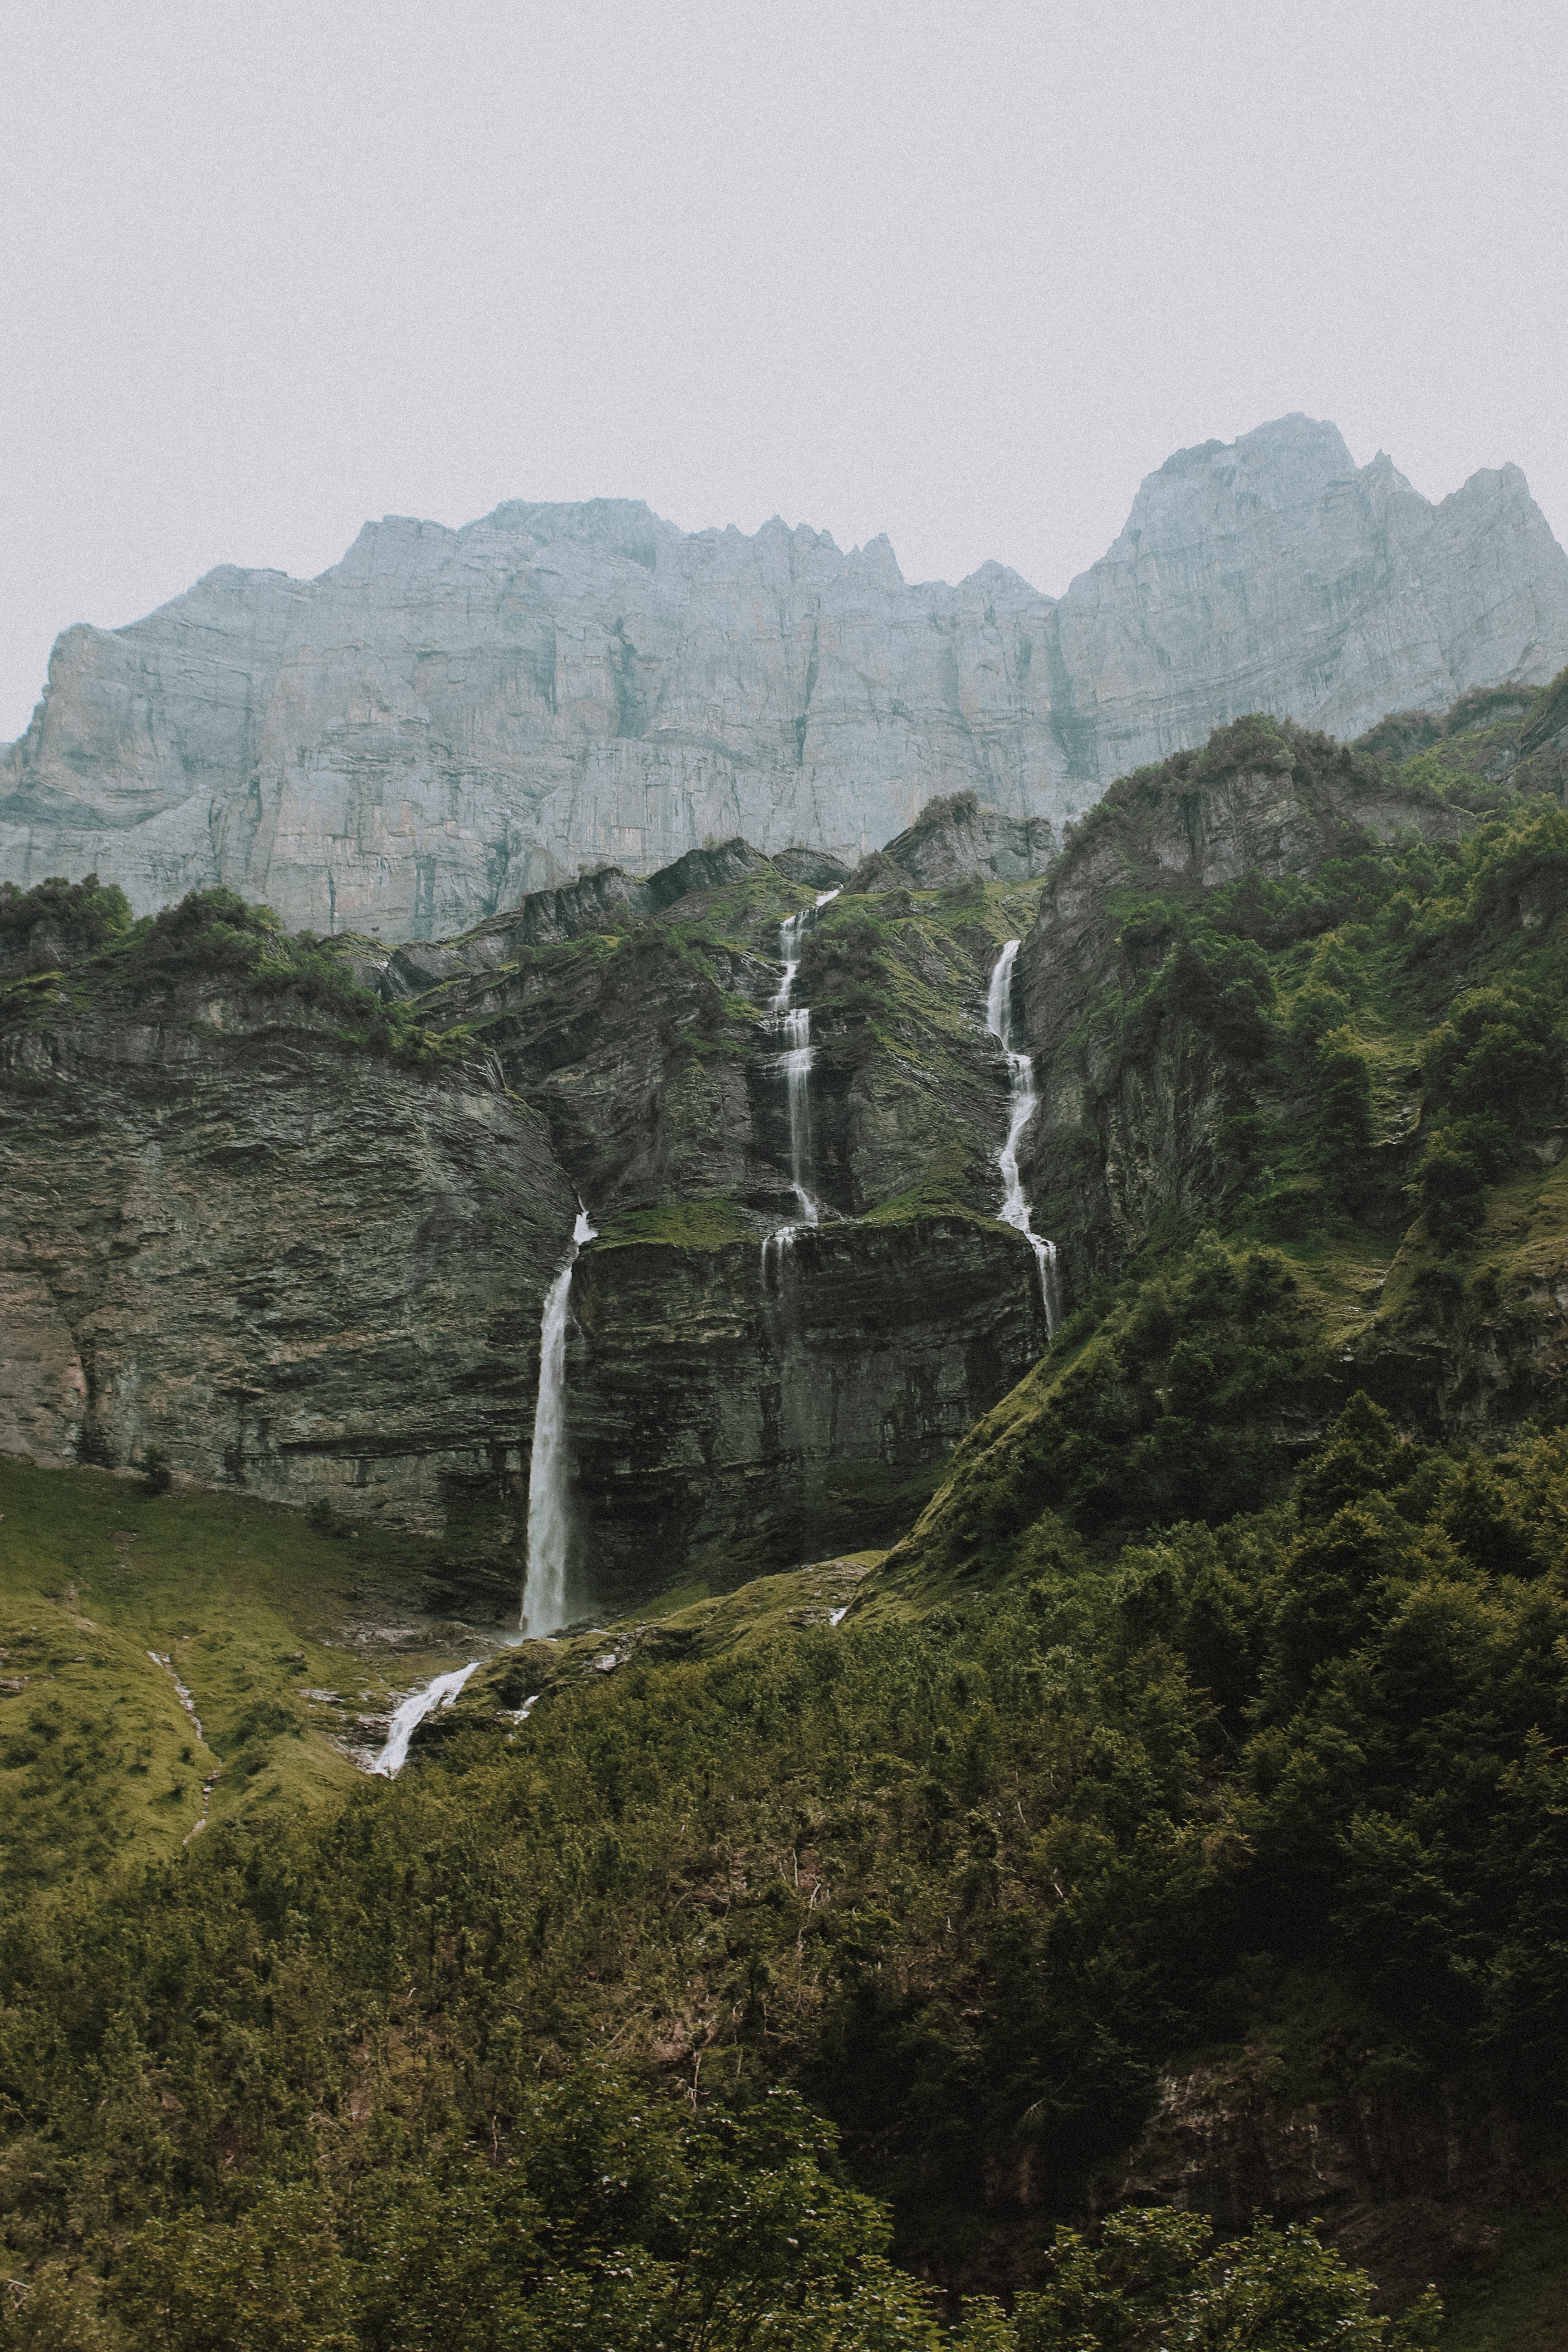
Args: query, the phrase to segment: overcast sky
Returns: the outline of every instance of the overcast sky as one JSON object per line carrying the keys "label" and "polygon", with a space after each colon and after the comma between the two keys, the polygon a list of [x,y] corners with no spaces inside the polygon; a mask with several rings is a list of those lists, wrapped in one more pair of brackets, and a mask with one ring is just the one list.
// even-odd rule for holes
{"label": "overcast sky", "polygon": [[1058,593],[1116,534],[1140,478],[1173,450],[1297,409],[1337,421],[1360,463],[1384,446],[1427,496],[1445,496],[1479,467],[1518,461],[1560,537],[1568,527],[1568,13],[1559,0],[1,0],[0,740],[25,726],[59,627],[132,620],[223,561],[314,573],[339,558],[364,518],[395,511],[461,523],[505,499],[637,495],[683,526],[810,521],[847,547],[886,530],[909,578],[959,577],[993,556]]}

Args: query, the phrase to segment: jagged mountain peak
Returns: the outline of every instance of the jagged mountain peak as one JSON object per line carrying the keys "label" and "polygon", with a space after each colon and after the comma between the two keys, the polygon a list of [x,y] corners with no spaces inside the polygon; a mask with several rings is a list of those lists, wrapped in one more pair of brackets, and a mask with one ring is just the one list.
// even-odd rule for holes
{"label": "jagged mountain peak", "polygon": [[1264,423],[1229,444],[1216,438],[1175,452],[1146,478],[1139,495],[1162,479],[1179,479],[1219,470],[1266,478],[1309,473],[1321,484],[1354,473],[1354,462],[1338,427],[1329,421],[1314,419],[1298,411]]}
{"label": "jagged mountain peak", "polygon": [[1113,547],[1055,603],[995,562],[959,583],[907,583],[885,534],[847,552],[809,525],[683,531],[636,499],[506,503],[460,529],[396,515],[365,526],[342,561],[312,581],[224,566],[129,627],[64,632],[35,721],[0,765],[0,875],[19,882],[97,869],[144,909],[218,882],[320,930],[377,927],[388,940],[449,932],[605,862],[646,875],[704,841],[742,833],[764,852],[795,843],[851,867],[908,829],[927,802],[971,792],[1001,820],[1047,838],[1129,770],[1194,744],[1244,711],[1262,709],[1350,736],[1393,710],[1442,710],[1474,686],[1546,682],[1568,659],[1568,566],[1515,467],[1481,474],[1434,508],[1383,457],[1358,471],[1333,425],[1292,414],[1237,438],[1183,449],[1145,479]]}

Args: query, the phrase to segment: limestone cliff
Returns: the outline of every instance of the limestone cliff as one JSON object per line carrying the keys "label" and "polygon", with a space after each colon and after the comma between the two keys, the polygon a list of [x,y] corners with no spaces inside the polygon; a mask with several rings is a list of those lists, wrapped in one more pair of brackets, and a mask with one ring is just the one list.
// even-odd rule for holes
{"label": "limestone cliff", "polygon": [[1434,508],[1383,458],[1357,471],[1335,427],[1296,416],[1173,457],[1142,485],[1122,535],[1058,603],[994,562],[957,586],[906,583],[885,538],[847,554],[810,529],[681,532],[636,502],[506,506],[459,530],[397,518],[367,526],[343,561],[310,583],[226,566],[148,618],[116,631],[77,626],[58,641],[44,698],[0,777],[0,875],[20,881],[95,868],[144,909],[218,882],[320,929],[377,929],[389,941],[448,933],[606,861],[645,876],[709,838],[741,833],[766,853],[797,844],[852,866],[909,826],[927,801],[971,791],[1002,818],[1048,838],[1126,769],[1203,740],[1215,725],[1258,708],[1351,735],[1394,708],[1442,709],[1467,688],[1511,679],[1540,685],[1568,659],[1568,567],[1515,467],[1479,475]]}

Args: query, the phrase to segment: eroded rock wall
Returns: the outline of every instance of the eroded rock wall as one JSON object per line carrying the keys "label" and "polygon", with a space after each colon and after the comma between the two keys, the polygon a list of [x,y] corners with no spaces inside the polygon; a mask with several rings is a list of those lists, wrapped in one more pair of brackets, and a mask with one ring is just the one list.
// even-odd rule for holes
{"label": "eroded rock wall", "polygon": [[1247,873],[1268,880],[1303,876],[1362,844],[1406,833],[1435,840],[1457,840],[1474,821],[1462,810],[1405,789],[1374,764],[1327,743],[1249,720],[1216,734],[1203,754],[1125,778],[1082,825],[1048,875],[1035,923],[1017,957],[1016,985],[1024,1032],[1035,1052],[1041,1108],[1021,1147],[1021,1166],[1042,1227],[1061,1244],[1067,1291],[1080,1297],[1095,1273],[1118,1273],[1167,1216],[1200,1223],[1215,1213],[1224,1187],[1219,1133],[1226,1119],[1248,1109],[1256,1073],[1234,1071],[1210,1027],[1170,1015],[1137,1051],[1089,1019],[1110,994],[1134,995],[1151,972],[1122,932],[1132,893],[1153,893],[1200,912],[1206,893]]}
{"label": "eroded rock wall", "polygon": [[[1019,1236],[993,1221],[1007,1090],[1002,1058],[980,1024],[997,939],[1026,922],[1035,893],[974,882],[920,906],[898,892],[812,945],[815,1133],[808,1171],[823,1224],[763,1246],[802,1213],[792,1185],[787,1092],[766,1010],[779,988],[779,924],[817,894],[736,840],[648,877],[594,877],[448,940],[382,948],[362,938],[325,962],[260,922],[237,938],[219,905],[166,956],[151,937],[71,938],[35,922],[0,979],[0,1446],[45,1461],[140,1462],[157,1446],[183,1476],[374,1519],[379,1514],[447,1538],[447,1606],[506,1615],[521,1584],[542,1304],[584,1202],[597,1227],[572,1282],[566,1406],[585,1607],[629,1603],[691,1572],[728,1584],[815,1552],[888,1540],[908,1520],[963,1429],[1021,1377],[1047,1338],[1033,1261]],[[250,982],[202,961],[248,955]]]}
{"label": "eroded rock wall", "polygon": [[8,1039],[0,1093],[0,1447],[46,1463],[134,1461],[157,1445],[182,1475],[300,1506],[323,1496],[338,1507],[438,1532],[447,1522],[447,1485],[488,1484],[506,1540],[531,1439],[542,1297],[565,1255],[575,1205],[540,1118],[476,1072],[432,1079],[340,1045],[328,1024],[194,987],[138,1008],[76,1013],[68,995],[40,1023]]}
{"label": "eroded rock wall", "polygon": [[767,1249],[745,1244],[709,1252],[650,1244],[587,1251],[573,1287],[576,1329],[568,1373],[584,1544],[584,1578],[604,1607],[698,1571],[726,1586],[769,1569],[893,1539],[924,1504],[942,1461],[967,1427],[1018,1381],[1046,1346],[1044,1311],[1032,1258],[1021,1236],[975,1219],[933,1217],[890,1224],[824,1224]]}

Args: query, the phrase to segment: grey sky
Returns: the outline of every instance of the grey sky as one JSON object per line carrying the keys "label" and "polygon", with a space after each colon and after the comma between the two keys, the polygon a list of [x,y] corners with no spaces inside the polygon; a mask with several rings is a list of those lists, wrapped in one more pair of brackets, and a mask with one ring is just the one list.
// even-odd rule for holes
{"label": "grey sky", "polygon": [[1442,497],[1479,467],[1517,460],[1561,538],[1567,524],[1568,14],[1560,2],[1111,0],[717,5],[539,0],[2,0],[0,141],[0,740],[25,726],[61,625],[132,620],[222,561],[315,572],[338,558],[365,517],[400,511],[460,523],[505,499],[637,495],[682,525],[811,521],[847,546],[887,530],[908,577],[958,577],[994,556],[1055,593],[1110,542],[1141,477],[1174,449],[1297,408],[1337,420],[1360,462],[1386,446],[1420,490]]}

